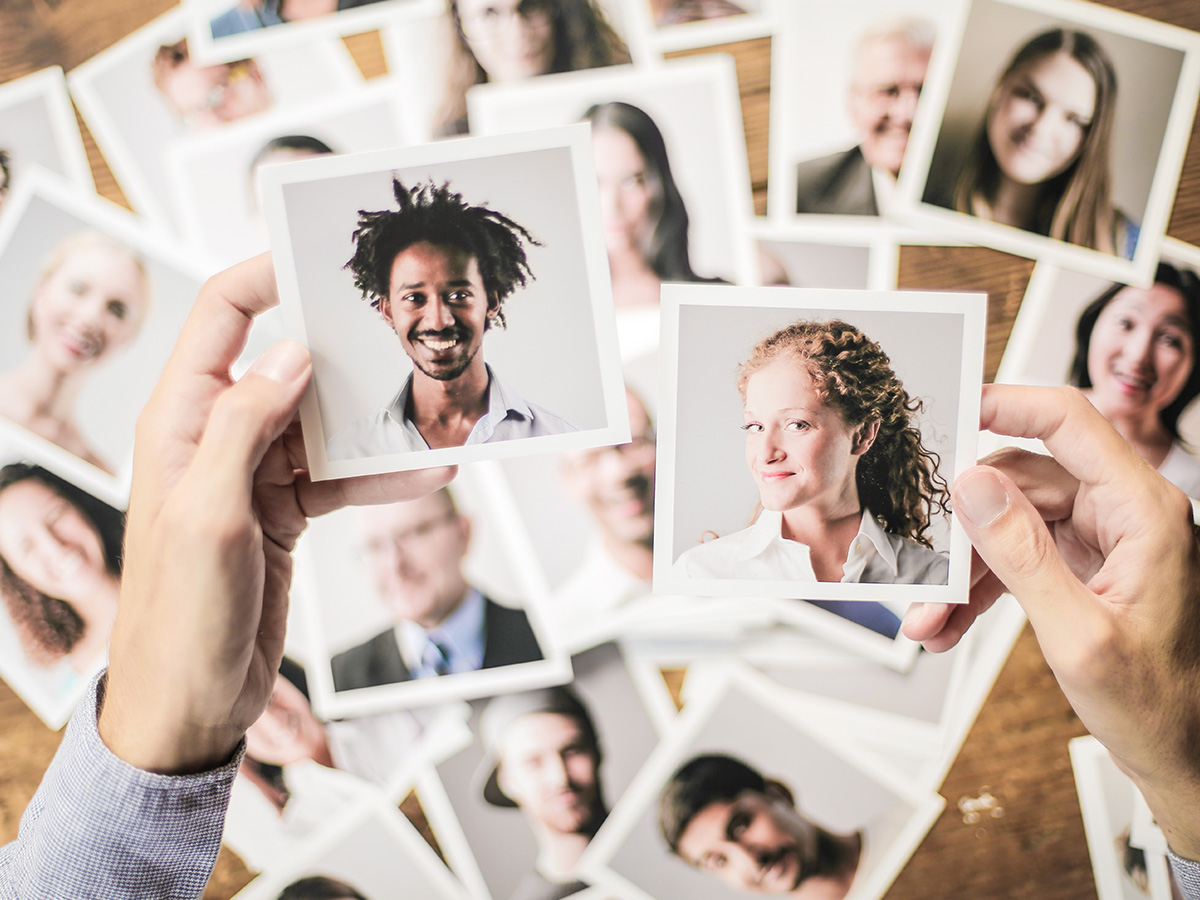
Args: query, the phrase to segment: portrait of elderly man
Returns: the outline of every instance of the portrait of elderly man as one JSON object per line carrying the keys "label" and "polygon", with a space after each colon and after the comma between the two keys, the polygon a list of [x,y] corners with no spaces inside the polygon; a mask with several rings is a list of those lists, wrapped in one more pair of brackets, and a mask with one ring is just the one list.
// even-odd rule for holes
{"label": "portrait of elderly man", "polygon": [[272,94],[255,59],[243,59],[211,66],[198,66],[190,57],[187,40],[158,47],[152,62],[153,82],[168,106],[186,128],[193,131],[205,130],[264,111],[273,104]]}
{"label": "portrait of elderly man", "polygon": [[365,642],[335,655],[330,662],[336,692],[540,660],[543,656],[524,611],[495,603],[468,582],[462,568],[471,539],[471,521],[458,510],[449,492],[444,489],[423,498],[393,504],[361,508],[358,517],[360,553],[377,595],[394,624]]}
{"label": "portrait of elderly man", "polygon": [[892,192],[904,157],[918,97],[923,86],[935,34],[934,24],[920,18],[905,18],[880,23],[863,34],[855,47],[850,90],[847,100],[849,118],[859,143],[851,149],[798,164],[796,212],[808,214],[881,215]]}
{"label": "portrait of elderly man", "polygon": [[601,748],[591,715],[574,691],[566,686],[493,697],[480,715],[480,731],[486,754],[482,766],[486,776],[482,791],[484,799],[493,806],[518,809],[525,818],[538,844],[537,867],[523,878],[508,900],[559,900],[587,887],[573,876],[579,858],[607,816],[600,779]]}
{"label": "portrait of elderly man", "polygon": [[412,363],[412,373],[389,404],[335,434],[327,448],[331,459],[357,458],[433,448],[454,447],[576,431],[570,422],[522,398],[484,361],[484,339],[489,329],[505,327],[504,303],[533,277],[527,258],[527,246],[539,244],[525,228],[498,211],[468,203],[447,184],[427,182],[410,187],[393,178],[393,191],[399,209],[360,213],[353,239],[356,251],[345,267],[353,273],[355,285],[396,336]]}
{"label": "portrait of elderly man", "polygon": [[659,795],[659,827],[670,850],[690,866],[710,874],[735,891],[827,900],[838,900],[847,894],[863,862],[865,844],[864,831],[835,835],[807,817],[798,807],[789,787],[766,777],[737,758],[712,753],[694,757],[673,775]]}

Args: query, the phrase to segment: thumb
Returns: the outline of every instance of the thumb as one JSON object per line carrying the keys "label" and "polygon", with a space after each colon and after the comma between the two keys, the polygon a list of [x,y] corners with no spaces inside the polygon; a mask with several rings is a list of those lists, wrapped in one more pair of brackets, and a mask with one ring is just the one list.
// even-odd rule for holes
{"label": "thumb", "polygon": [[1048,658],[1059,641],[1070,640],[1075,628],[1094,612],[1091,595],[1071,571],[1059,551],[1043,519],[1029,500],[1006,475],[989,466],[978,466],[964,472],[955,482],[952,491],[954,509],[976,551],[992,572],[1019,601],[1034,627]]}
{"label": "thumb", "polygon": [[224,391],[215,401],[195,458],[196,467],[222,483],[212,488],[249,492],[253,474],[272,442],[279,437],[292,419],[311,374],[311,359],[305,347],[293,341],[281,341],[261,356],[239,381]]}

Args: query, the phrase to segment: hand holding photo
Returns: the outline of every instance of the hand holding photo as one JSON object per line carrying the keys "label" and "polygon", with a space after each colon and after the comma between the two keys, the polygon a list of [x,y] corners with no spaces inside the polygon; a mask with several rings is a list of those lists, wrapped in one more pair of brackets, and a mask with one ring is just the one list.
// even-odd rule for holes
{"label": "hand holding photo", "polygon": [[[984,302],[978,295],[714,288],[671,286],[664,290],[664,367],[665,377],[659,459],[673,469],[657,474],[655,589],[696,595],[881,601],[940,596],[947,602],[966,602],[968,546],[950,516],[947,491],[957,465],[973,460],[982,362]],[[948,351],[932,359],[923,348],[932,345]],[[710,447],[704,457],[681,448]],[[717,334],[726,350],[713,353]]]}
{"label": "hand holding photo", "polygon": [[261,170],[264,202],[289,330],[314,353],[314,381],[301,412],[312,475],[318,479],[619,443],[628,439],[628,423],[603,246],[587,126],[305,161]]}

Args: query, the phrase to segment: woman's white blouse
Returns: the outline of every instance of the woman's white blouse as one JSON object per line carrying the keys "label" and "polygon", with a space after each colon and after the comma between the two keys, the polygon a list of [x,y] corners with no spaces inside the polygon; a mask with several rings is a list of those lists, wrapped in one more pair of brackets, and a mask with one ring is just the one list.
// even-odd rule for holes
{"label": "woman's white blouse", "polygon": [[[784,580],[816,583],[808,545],[782,537],[782,512],[764,510],[750,527],[691,548],[680,555],[673,568],[677,575],[691,579]],[[842,583],[916,584],[948,584],[948,557],[907,538],[887,533],[868,510],[864,510],[859,530],[851,544],[843,569]]]}

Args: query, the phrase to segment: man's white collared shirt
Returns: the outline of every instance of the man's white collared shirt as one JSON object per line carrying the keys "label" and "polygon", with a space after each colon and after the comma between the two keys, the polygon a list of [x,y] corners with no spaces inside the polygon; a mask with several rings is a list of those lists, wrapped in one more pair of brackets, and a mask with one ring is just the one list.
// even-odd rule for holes
{"label": "man's white collared shirt", "polygon": [[[686,578],[703,579],[776,580],[813,583],[817,581],[812,565],[808,545],[781,536],[782,512],[764,510],[751,527],[689,549],[675,562],[675,571]],[[946,584],[948,580],[948,557],[907,538],[887,533],[868,510],[864,510],[859,529],[851,544],[843,569],[842,583],[916,584]]]}
{"label": "man's white collared shirt", "polygon": [[[411,373],[399,392],[390,404],[359,420],[337,433],[328,443],[328,457],[332,460],[361,458],[430,449],[428,444],[406,414],[412,390],[413,377]],[[488,409],[475,424],[463,445],[471,445],[572,432],[579,429],[563,418],[523,399],[494,373],[490,366],[485,366],[488,376]]]}

